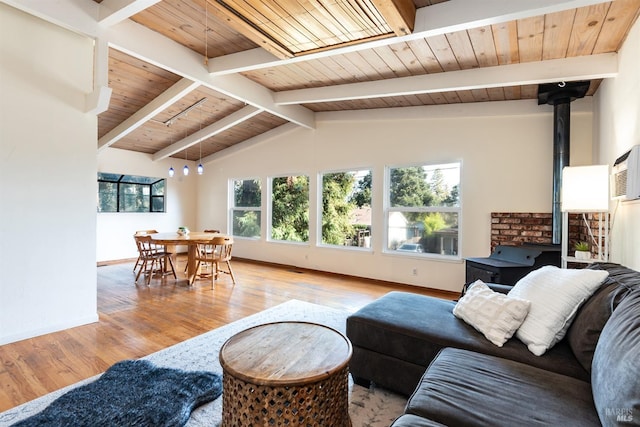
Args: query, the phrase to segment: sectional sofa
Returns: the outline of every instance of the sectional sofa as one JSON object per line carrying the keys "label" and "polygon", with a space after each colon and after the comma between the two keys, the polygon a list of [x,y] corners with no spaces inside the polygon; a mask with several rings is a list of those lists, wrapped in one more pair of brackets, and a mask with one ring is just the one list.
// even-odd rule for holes
{"label": "sectional sofa", "polygon": [[[546,312],[562,300],[563,290],[556,291],[556,279],[575,272],[549,267],[531,273],[514,287],[490,286],[490,298],[470,296],[475,285],[458,301],[450,301],[404,292],[392,292],[362,308],[347,319],[347,334],[354,348],[350,371],[356,383],[367,386],[371,383],[410,396],[403,415],[393,423],[393,427],[450,426],[511,426],[518,425],[563,426],[640,425],[640,273],[617,264],[601,263],[591,265],[577,275],[588,275],[594,283],[573,301],[574,308],[565,314],[561,330],[551,331],[551,340],[541,347],[527,335],[527,324],[538,316],[544,321],[553,316]],[[458,312],[471,303],[487,304],[483,299],[505,301],[508,308],[490,324],[474,324]],[[515,330],[496,334],[495,326],[514,322]],[[584,284],[560,281],[569,293]],[[541,300],[526,291],[543,289]],[[476,294],[489,294],[479,282]],[[541,289],[536,281],[543,276],[547,282]],[[532,331],[534,335],[543,329],[534,323]],[[489,309],[494,318],[499,310]]]}

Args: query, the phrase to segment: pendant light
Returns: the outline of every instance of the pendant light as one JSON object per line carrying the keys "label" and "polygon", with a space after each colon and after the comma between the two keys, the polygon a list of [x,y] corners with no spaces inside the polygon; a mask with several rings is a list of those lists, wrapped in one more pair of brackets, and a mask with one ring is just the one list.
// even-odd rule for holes
{"label": "pendant light", "polygon": [[[189,168],[186,162],[183,168],[183,175],[185,176],[189,175]],[[188,161],[187,156],[187,151],[185,148],[185,161]]]}
{"label": "pendant light", "polygon": [[201,162],[201,144],[202,142],[200,140],[199,145],[199,163],[197,167],[197,171],[198,175],[202,175],[204,171],[204,168]]}
{"label": "pendant light", "polygon": [[[197,167],[197,171],[198,175],[202,175],[204,171],[204,168],[201,161],[202,157],[202,152],[201,147],[202,143],[202,139],[200,139],[199,144],[199,163]],[[202,131],[202,108],[200,105],[200,118],[199,122],[200,132]],[[205,30],[205,37],[206,35],[206,28]]]}
{"label": "pendant light", "polygon": [[[171,165],[168,171],[168,174],[170,178],[174,177],[175,173],[175,171],[172,165]],[[172,133],[170,136],[170,145],[172,145]],[[171,125],[167,125],[168,128]]]}

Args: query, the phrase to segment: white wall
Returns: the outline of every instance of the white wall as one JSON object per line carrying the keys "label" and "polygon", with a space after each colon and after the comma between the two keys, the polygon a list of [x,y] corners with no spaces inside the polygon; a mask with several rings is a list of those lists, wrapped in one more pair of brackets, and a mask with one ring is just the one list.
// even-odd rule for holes
{"label": "white wall", "polygon": [[95,217],[97,116],[84,113],[84,96],[92,90],[93,45],[91,40],[45,22],[0,3],[0,294],[0,344],[97,320],[96,299]]}
{"label": "white wall", "polygon": [[[619,54],[619,73],[617,77],[603,82],[595,97],[594,139],[596,140],[596,163],[612,166],[616,158],[628,151],[634,145],[640,144],[640,42],[640,20],[638,20],[628,35],[625,43]],[[614,216],[611,237],[611,261],[620,263],[640,271],[640,200],[620,203],[612,202],[610,208]]]}
{"label": "white wall", "polygon": [[[443,163],[461,160],[463,173],[461,185],[463,207],[461,257],[490,255],[490,213],[495,211],[516,212],[551,212],[553,115],[551,106],[538,106],[535,100],[526,101],[411,108],[318,114],[316,130],[299,129],[236,151],[206,165],[208,171],[199,190],[199,227],[208,224],[225,229],[228,223],[226,205],[219,202],[227,199],[227,186],[230,179],[260,177],[265,188],[268,177],[285,173],[307,173],[311,179],[311,225],[316,223],[318,173],[323,171],[360,167],[372,167],[374,184],[372,228],[372,250],[368,252],[322,248],[315,245],[318,233],[312,228],[308,246],[265,242],[267,217],[263,211],[263,238],[258,241],[237,239],[233,250],[236,256],[359,276],[458,291],[464,282],[464,262],[440,262],[384,254],[381,235],[383,227],[382,186],[385,166],[421,163]],[[572,164],[591,164],[591,99],[585,99],[572,103]],[[418,269],[418,276],[412,276],[413,267]]]}
{"label": "white wall", "polygon": [[[97,213],[97,258],[98,262],[131,258],[137,257],[137,251],[132,235],[138,230],[155,229],[159,231],[175,231],[180,226],[186,226],[191,229],[196,229],[196,210],[198,203],[196,196],[197,184],[201,177],[195,173],[195,163],[187,162],[191,170],[191,174],[185,177],[182,172],[185,161],[170,159],[154,162],[151,155],[142,153],[136,153],[112,148],[108,148],[100,152],[98,156],[98,172],[129,174],[163,178],[167,178],[166,197],[166,213]],[[176,171],[174,178],[168,178],[168,170],[171,165]],[[178,249],[187,251],[182,247]]]}

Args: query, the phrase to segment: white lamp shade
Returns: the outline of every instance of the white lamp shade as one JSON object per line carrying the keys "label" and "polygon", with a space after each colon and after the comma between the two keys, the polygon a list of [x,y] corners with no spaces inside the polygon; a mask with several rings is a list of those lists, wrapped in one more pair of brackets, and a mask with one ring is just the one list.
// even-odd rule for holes
{"label": "white lamp shade", "polygon": [[563,171],[562,181],[561,210],[564,212],[605,212],[609,210],[609,170],[608,165],[595,165],[591,166],[564,167]]}

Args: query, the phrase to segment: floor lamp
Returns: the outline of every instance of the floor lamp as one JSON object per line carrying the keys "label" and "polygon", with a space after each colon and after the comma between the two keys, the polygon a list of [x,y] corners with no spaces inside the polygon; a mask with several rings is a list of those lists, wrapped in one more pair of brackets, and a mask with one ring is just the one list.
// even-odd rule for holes
{"label": "floor lamp", "polygon": [[[569,232],[568,213],[581,213],[589,235],[590,243],[597,247],[597,258],[592,258],[586,262],[604,261],[608,260],[609,243],[608,239],[609,233],[609,169],[607,165],[564,167],[562,177],[561,209],[563,216],[562,263],[562,267],[566,268],[567,261],[578,262],[575,258],[568,258]],[[593,234],[590,223],[586,218],[586,213],[600,213],[598,223],[598,230],[597,239]]]}

